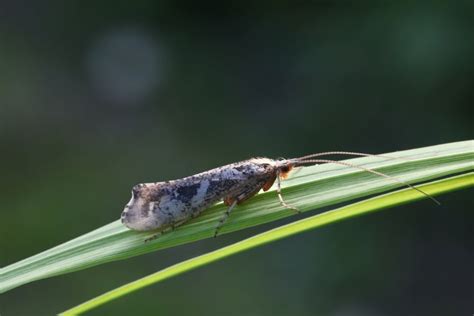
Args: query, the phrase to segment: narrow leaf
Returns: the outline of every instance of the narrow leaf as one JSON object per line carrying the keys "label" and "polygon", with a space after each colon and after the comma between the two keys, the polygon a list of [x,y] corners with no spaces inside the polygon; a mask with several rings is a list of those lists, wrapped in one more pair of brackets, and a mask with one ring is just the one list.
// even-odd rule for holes
{"label": "narrow leaf", "polygon": [[[330,211],[288,224],[257,235],[214,251],[179,263],[135,281],[122,286],[99,296],[64,312],[60,315],[76,315],[90,310],[105,304],[115,299],[164,280],[199,267],[238,253],[302,232],[329,224],[355,216],[361,215],[417,200],[424,197],[411,190],[406,189],[379,196]],[[445,179],[426,184],[418,187],[429,194],[435,195],[472,186],[474,185],[474,173],[466,174]]]}
{"label": "narrow leaf", "polygon": [[[0,271],[0,293],[4,292],[30,282],[87,268],[112,261],[124,259],[150,252],[211,237],[218,220],[226,208],[221,203],[211,208],[195,219],[149,243],[143,243],[150,233],[138,233],[127,229],[118,220],[63,244],[3,268]],[[283,182],[283,194],[287,202],[297,207],[302,211],[307,211],[368,196],[404,186],[398,182],[379,177],[361,170],[333,164],[325,164],[298,169],[292,172],[290,178]],[[368,157],[347,160],[348,162],[368,168],[372,168],[411,183],[426,181],[467,171],[473,169],[474,153],[474,141],[471,140],[385,154],[384,155],[402,158],[395,159]],[[234,210],[228,221],[221,231],[221,234],[227,233],[294,215],[293,211],[282,208],[279,203],[274,189],[256,196]],[[122,197],[125,203],[129,197]],[[117,218],[122,211],[117,210]]]}

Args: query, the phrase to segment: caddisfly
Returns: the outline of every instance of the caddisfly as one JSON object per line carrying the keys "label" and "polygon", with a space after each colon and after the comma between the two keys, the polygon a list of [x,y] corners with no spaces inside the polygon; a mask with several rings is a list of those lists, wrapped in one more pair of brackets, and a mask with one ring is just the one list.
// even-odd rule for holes
{"label": "caddisfly", "polygon": [[302,166],[308,164],[333,163],[356,168],[399,182],[417,191],[438,203],[433,197],[405,182],[377,171],[347,162],[314,158],[319,156],[334,155],[373,156],[394,159],[398,158],[354,152],[333,151],[308,155],[299,158],[275,160],[267,158],[255,158],[227,165],[184,178],[170,181],[137,184],[132,189],[132,197],[122,213],[121,218],[123,224],[132,230],[143,231],[163,231],[168,228],[174,228],[197,216],[214,204],[222,200],[228,208],[216,227],[214,235],[215,237],[235,206],[242,203],[256,194],[262,189],[267,192],[276,180],[277,186],[277,194],[282,206],[299,213],[297,208],[289,205],[285,202],[281,194],[281,180],[295,167]]}

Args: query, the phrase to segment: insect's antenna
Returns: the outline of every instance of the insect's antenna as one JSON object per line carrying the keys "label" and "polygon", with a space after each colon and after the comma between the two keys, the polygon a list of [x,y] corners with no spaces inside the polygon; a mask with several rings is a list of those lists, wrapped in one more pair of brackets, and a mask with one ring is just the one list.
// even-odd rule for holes
{"label": "insect's antenna", "polygon": [[306,164],[327,163],[332,163],[342,165],[359,169],[389,179],[393,180],[419,192],[433,201],[440,206],[440,202],[430,195],[406,182],[397,178],[372,169],[356,165],[351,163],[340,161],[331,160],[323,159],[313,159],[303,160],[295,159],[291,159],[288,161],[296,166],[294,167]]}
{"label": "insect's antenna", "polygon": [[358,156],[375,157],[393,159],[400,159],[405,160],[405,159],[397,157],[393,157],[382,155],[356,152],[340,151],[327,151],[329,152],[324,152],[307,155],[302,157],[296,158],[294,159],[300,160],[304,160],[315,157],[330,155],[347,155]]}

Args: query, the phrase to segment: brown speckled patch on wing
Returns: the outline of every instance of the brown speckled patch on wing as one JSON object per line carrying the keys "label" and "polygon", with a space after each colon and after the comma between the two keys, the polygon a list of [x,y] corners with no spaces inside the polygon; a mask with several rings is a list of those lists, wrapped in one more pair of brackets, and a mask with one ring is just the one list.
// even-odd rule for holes
{"label": "brown speckled patch on wing", "polygon": [[244,195],[243,197],[239,198],[239,199],[237,203],[239,205],[241,204],[255,195],[260,191],[262,187],[260,186],[253,191]]}
{"label": "brown speckled patch on wing", "polygon": [[236,200],[238,205],[242,204],[245,201],[257,194],[262,188],[264,184],[263,182],[259,182],[247,187],[242,191],[232,196],[228,196],[224,198],[224,204],[228,206],[235,202]]}

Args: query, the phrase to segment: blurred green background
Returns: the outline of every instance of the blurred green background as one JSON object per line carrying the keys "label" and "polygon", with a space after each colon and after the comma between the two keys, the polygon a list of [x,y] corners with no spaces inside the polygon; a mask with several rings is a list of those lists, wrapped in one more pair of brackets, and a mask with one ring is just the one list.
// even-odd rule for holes
{"label": "blurred green background", "polygon": [[[46,2],[23,1],[0,4],[0,88],[1,212],[0,265],[4,266],[66,241],[119,218],[134,183],[174,179],[252,156],[289,157],[330,150],[349,150],[379,153],[469,139],[474,135],[473,123],[474,77],[473,2],[428,3],[392,2],[357,4],[345,1],[290,5],[282,1],[205,2],[182,1]],[[472,315],[474,291],[474,222],[472,190],[441,196],[442,207],[426,201],[351,220],[271,244],[188,273],[116,301],[90,314],[99,315],[159,314],[164,315]],[[181,261],[286,222],[279,222],[22,286],[0,296],[0,315],[51,315],[122,284]]]}

